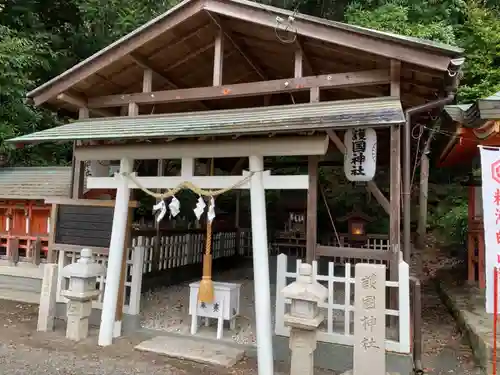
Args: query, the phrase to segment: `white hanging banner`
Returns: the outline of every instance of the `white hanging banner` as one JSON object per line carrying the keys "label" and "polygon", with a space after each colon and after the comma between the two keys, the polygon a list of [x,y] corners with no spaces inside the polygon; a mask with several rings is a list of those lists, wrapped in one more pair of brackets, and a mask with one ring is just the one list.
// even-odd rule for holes
{"label": "white hanging banner", "polygon": [[346,131],[344,138],[344,142],[346,149],[344,157],[344,166],[346,177],[349,181],[356,182],[364,182],[372,180],[374,177],[376,169],[377,145],[377,140],[376,131],[371,128],[351,128]]}
{"label": "white hanging banner", "polygon": [[480,147],[481,164],[482,186],[484,231],[485,251],[486,292],[486,312],[492,314],[494,311],[494,302],[495,296],[500,301],[499,297],[494,295],[494,267],[500,268],[500,150],[496,149],[488,149]]}

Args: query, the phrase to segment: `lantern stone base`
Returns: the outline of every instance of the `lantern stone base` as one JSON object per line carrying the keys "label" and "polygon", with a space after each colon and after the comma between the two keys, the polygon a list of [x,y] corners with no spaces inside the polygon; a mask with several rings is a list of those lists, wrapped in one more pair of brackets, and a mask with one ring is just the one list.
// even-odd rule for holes
{"label": "lantern stone base", "polygon": [[67,325],[66,336],[67,338],[75,341],[79,341],[88,337],[89,327],[89,319],[92,309],[92,300],[88,301],[69,301],[67,309]]}
{"label": "lantern stone base", "polygon": [[292,328],[290,334],[290,342],[289,347],[291,351],[291,358],[290,375],[314,375],[314,351],[316,350],[317,344],[316,330],[306,330],[298,328]]}

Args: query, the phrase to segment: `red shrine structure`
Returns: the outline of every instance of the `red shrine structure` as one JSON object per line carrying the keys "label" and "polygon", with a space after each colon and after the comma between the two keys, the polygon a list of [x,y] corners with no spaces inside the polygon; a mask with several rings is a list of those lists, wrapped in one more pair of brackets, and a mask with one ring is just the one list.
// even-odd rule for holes
{"label": "red shrine structure", "polygon": [[455,132],[439,157],[439,167],[466,166],[472,168],[468,180],[463,182],[468,188],[468,232],[467,236],[468,266],[468,282],[478,282],[479,287],[485,288],[485,250],[481,182],[479,170],[479,150],[478,145],[500,147],[500,92],[471,104],[446,106],[445,111],[454,124]]}

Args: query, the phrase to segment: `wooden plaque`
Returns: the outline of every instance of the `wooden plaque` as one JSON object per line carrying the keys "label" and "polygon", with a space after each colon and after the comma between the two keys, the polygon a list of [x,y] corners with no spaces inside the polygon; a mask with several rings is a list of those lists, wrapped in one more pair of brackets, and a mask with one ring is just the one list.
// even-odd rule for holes
{"label": "wooden plaque", "polygon": [[58,244],[73,245],[84,247],[92,247],[109,248],[113,221],[114,207],[71,205],[59,205],[55,227],[54,241]]}
{"label": "wooden plaque", "polygon": [[[91,249],[96,253],[106,253],[109,249],[113,224],[114,208],[115,202],[104,200],[70,199],[56,199],[45,201],[53,204],[51,219],[51,229],[49,237],[49,262],[55,260],[53,250],[80,250],[85,247]],[[137,207],[137,202],[132,201],[128,204],[130,208]]]}

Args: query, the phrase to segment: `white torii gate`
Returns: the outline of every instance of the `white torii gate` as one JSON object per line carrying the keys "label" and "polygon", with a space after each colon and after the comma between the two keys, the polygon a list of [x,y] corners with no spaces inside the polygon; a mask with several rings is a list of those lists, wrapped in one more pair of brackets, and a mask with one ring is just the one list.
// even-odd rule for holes
{"label": "white torii gate", "polygon": [[[158,153],[151,152],[151,145],[145,145],[141,147],[107,146],[85,149],[75,152],[75,157],[79,160],[113,160],[120,159],[120,172],[113,177],[87,177],[87,189],[117,189],[104,296],[98,344],[104,346],[112,344],[112,338],[121,335],[121,322],[115,323],[115,312],[117,304],[123,251],[125,240],[130,189],[139,188],[132,180],[123,175],[133,173],[133,159],[154,159],[181,158],[181,177],[133,177],[143,188],[158,189],[174,188],[184,181],[188,181],[203,189],[220,189],[232,187],[250,175],[249,181],[234,188],[241,189],[250,189],[253,256],[254,272],[254,283],[258,361],[259,368],[273,369],[271,303],[266,212],[265,189],[308,189],[308,175],[282,176],[275,176],[264,170],[263,156],[325,155],[328,147],[327,137],[306,136],[281,139],[277,138],[247,141],[233,140],[218,148],[213,145],[207,147],[207,142],[192,142],[184,145],[179,149],[172,144],[166,144],[156,149]],[[240,176],[194,176],[194,158],[209,157],[236,157],[249,157],[249,172],[245,172]]]}

